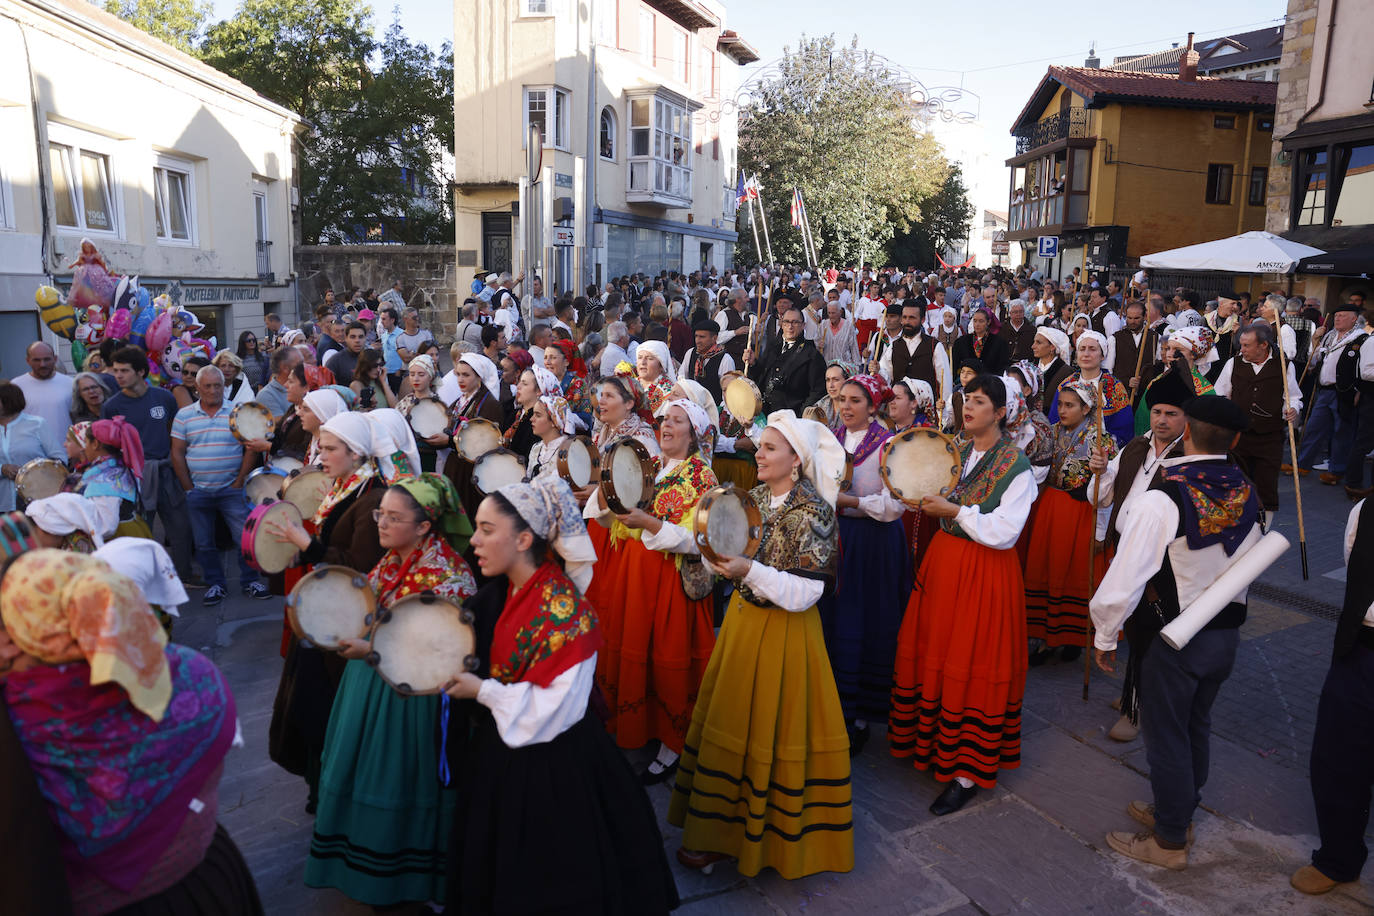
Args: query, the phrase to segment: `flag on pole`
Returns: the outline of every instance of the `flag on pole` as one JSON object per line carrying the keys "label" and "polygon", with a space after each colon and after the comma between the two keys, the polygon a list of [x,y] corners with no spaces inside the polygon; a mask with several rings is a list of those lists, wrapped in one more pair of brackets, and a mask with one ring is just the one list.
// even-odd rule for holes
{"label": "flag on pole", "polygon": [[799,188],[794,188],[794,193],[791,204],[791,223],[793,227],[802,227],[803,215],[804,210]]}
{"label": "flag on pole", "polygon": [[743,183],[743,192],[745,196],[744,200],[759,200],[761,188],[756,177],[752,177]]}
{"label": "flag on pole", "polygon": [[736,189],[737,205],[744,205],[749,199],[749,195],[747,190],[742,169],[738,174],[737,185]]}

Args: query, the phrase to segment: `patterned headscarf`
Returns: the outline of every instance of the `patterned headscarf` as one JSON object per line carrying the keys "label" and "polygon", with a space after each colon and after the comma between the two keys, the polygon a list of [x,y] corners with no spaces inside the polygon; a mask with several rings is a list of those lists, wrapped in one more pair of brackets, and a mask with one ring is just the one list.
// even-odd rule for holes
{"label": "patterned headscarf", "polygon": [[547,409],[555,427],[565,434],[570,435],[574,434],[585,426],[582,420],[571,409],[566,399],[558,395],[541,395],[539,401]]}
{"label": "patterned headscarf", "polygon": [[119,449],[123,464],[131,471],[135,478],[141,479],[145,461],[141,438],[137,429],[122,416],[117,416],[111,419],[96,420],[90,424],[90,433],[99,443]]}
{"label": "patterned headscarf", "polygon": [[358,398],[356,393],[349,387],[345,385],[331,384],[324,387],[337,393],[343,402],[347,410],[354,410],[358,405]]}
{"label": "patterned headscarf", "polygon": [[[580,378],[585,378],[587,374],[587,365],[580,355],[576,346],[571,340],[558,339],[552,342],[551,346],[555,347],[562,352],[571,371]],[[671,372],[671,362],[665,368],[665,372]]]}
{"label": "patterned headscarf", "polygon": [[0,570],[9,561],[28,552],[39,549],[39,545],[33,532],[33,524],[24,513],[15,511],[0,515]]}
{"label": "patterned headscarf", "polygon": [[585,590],[591,581],[594,564],[597,558],[594,546],[587,532],[581,511],[567,483],[560,477],[536,479],[527,483],[511,483],[496,491],[510,503],[535,534],[549,542],[550,546],[563,560],[566,574],[580,590]]}
{"label": "patterned headscarf", "polygon": [[90,420],[76,423],[68,429],[68,437],[83,450],[90,444],[96,441],[91,431],[92,423]]}
{"label": "patterned headscarf", "polygon": [[431,379],[438,376],[438,369],[432,356],[425,354],[421,354],[414,357],[407,365],[407,371],[416,368],[420,368],[428,374]]}
{"label": "patterned headscarf", "polygon": [[701,406],[689,399],[682,398],[669,401],[665,404],[665,408],[678,407],[685,413],[695,433],[699,447],[709,459],[713,446],[712,436],[714,429],[706,412]]}
{"label": "patterned headscarf", "polygon": [[40,529],[52,535],[65,536],[79,531],[90,536],[97,549],[104,545],[104,525],[96,505],[90,498],[73,493],[59,493],[53,496],[36,500],[28,504],[24,512]]}
{"label": "patterned headscarf", "polygon": [[1030,360],[1021,360],[1011,366],[1009,371],[1014,371],[1020,375],[1025,383],[1030,389],[1030,396],[1033,398],[1037,396],[1043,383],[1043,372],[1035,362]]}
{"label": "patterned headscarf", "polygon": [[1067,381],[1061,385],[1059,391],[1070,391],[1080,398],[1087,409],[1085,414],[1089,417],[1098,405],[1098,395],[1097,386],[1091,382],[1078,379],[1071,381]]}
{"label": "patterned headscarf", "polygon": [[1214,361],[1219,357],[1214,347],[1215,337],[1208,327],[1200,325],[1174,329],[1167,335],[1166,344],[1182,344],[1197,370],[1205,374]]}
{"label": "patterned headscarf", "polygon": [[525,371],[532,372],[541,395],[554,396],[552,395],[563,396],[561,381],[549,370],[540,364]]}
{"label": "patterned headscarf", "polygon": [[515,364],[520,371],[525,371],[531,369],[534,365],[533,357],[527,349],[512,347],[506,354]]}
{"label": "patterned headscarf", "polygon": [[935,402],[933,390],[928,382],[908,377],[901,380],[897,383],[903,385],[910,391],[917,413],[923,413],[928,417],[933,416]]}
{"label": "patterned headscarf", "polygon": [[404,415],[393,408],[377,408],[363,415],[373,427],[374,444],[385,442],[392,448],[389,455],[378,458],[379,468],[386,483],[394,483],[398,478],[412,476],[421,472],[420,458],[413,431]]}
{"label": "patterned headscarf", "polygon": [[837,367],[841,369],[844,380],[848,380],[854,376],[858,371],[858,367],[851,361],[835,359],[828,362],[826,368]]}
{"label": "patterned headscarf", "polygon": [[1021,391],[1020,383],[1014,378],[1010,376],[1002,376],[1001,378],[1004,388],[1006,407],[1006,422],[1008,427],[1013,427],[1019,424],[1019,419],[1027,417],[1026,401]]}
{"label": "patterned headscarf", "polygon": [[22,651],[51,666],[84,659],[90,666],[92,686],[114,681],[124,689],[133,705],[155,721],[160,721],[171,698],[171,680],[164,650],[168,642],[164,631],[134,582],[110,568],[109,564],[75,552],[41,549],[23,555],[10,566],[0,586],[0,615],[11,638]]}
{"label": "patterned headscarf", "polygon": [[892,392],[886,381],[879,376],[864,374],[851,376],[845,383],[849,384],[856,384],[863,388],[868,394],[873,407],[877,408],[886,403],[892,396]]}
{"label": "patterned headscarf", "polygon": [[467,549],[469,540],[474,530],[453,484],[447,477],[433,473],[425,473],[418,476],[399,480],[392,486],[403,490],[415,499],[436,531],[460,554]]}

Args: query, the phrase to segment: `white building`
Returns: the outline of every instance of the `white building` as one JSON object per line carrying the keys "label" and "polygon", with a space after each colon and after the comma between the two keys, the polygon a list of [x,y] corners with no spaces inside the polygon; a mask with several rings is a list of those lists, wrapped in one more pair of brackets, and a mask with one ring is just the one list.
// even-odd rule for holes
{"label": "white building", "polygon": [[[725,25],[724,7],[710,0],[454,0],[455,48],[480,48],[482,52],[455,56],[456,182],[456,238],[459,269],[522,270],[532,265],[554,289],[571,289],[634,271],[724,269],[732,263],[735,239],[736,118],[734,104],[739,66],[757,60],[757,54]],[[531,123],[543,129],[544,150],[533,196],[525,202],[526,138]],[[525,238],[530,227],[535,249],[527,256]],[[534,228],[521,218],[534,210]]]}
{"label": "white building", "polygon": [[[41,333],[34,294],[40,284],[70,285],[72,263],[84,236],[92,239],[115,274],[137,274],[153,295],[166,291],[197,315],[223,346],[233,344],[242,330],[261,330],[266,311],[295,315],[294,287],[291,281],[293,141],[299,118],[235,80],[136,29],[85,0],[0,0],[0,219],[0,374],[23,372],[23,349]],[[43,337],[58,342],[45,327]]]}

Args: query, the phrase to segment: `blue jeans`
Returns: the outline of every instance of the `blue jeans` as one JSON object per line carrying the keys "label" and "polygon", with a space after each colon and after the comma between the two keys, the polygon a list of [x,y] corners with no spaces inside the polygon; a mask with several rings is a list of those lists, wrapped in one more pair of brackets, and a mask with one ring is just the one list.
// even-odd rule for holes
{"label": "blue jeans", "polygon": [[1304,428],[1296,462],[1298,467],[1309,470],[1325,455],[1329,454],[1329,473],[1340,476],[1344,474],[1355,430],[1353,412],[1341,408],[1336,389],[1319,389],[1315,393],[1315,399]]}
{"label": "blue jeans", "polygon": [[205,489],[197,487],[187,493],[187,506],[197,557],[208,585],[226,587],[226,581],[219,550],[216,545],[215,524],[217,516],[222,517],[232,537],[240,571],[240,586],[245,587],[258,579],[258,574],[249,564],[238,547],[249,511],[249,506],[241,488],[226,487],[215,489]]}

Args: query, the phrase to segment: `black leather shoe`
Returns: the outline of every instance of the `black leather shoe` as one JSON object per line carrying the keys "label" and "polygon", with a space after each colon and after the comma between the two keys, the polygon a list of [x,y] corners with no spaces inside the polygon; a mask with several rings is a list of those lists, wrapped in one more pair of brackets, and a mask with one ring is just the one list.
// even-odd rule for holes
{"label": "black leather shoe", "polygon": [[[641,774],[641,783],[645,786],[650,786],[660,784],[670,779],[678,768],[678,760],[665,767],[656,760],[650,763]],[[656,764],[660,769],[656,773],[654,769]]]}
{"label": "black leather shoe", "polygon": [[868,740],[870,730],[868,727],[858,728],[851,725],[848,729],[850,744],[850,750],[849,752],[851,759],[861,753]]}
{"label": "black leather shoe", "polygon": [[1063,662],[1071,662],[1075,661],[1080,657],[1082,650],[1082,646],[1076,645],[1070,645],[1060,648],[1060,657]]}
{"label": "black leather shoe", "polygon": [[945,789],[932,804],[929,809],[935,816],[943,816],[960,810],[977,792],[977,785],[965,789],[957,780],[952,780]]}

